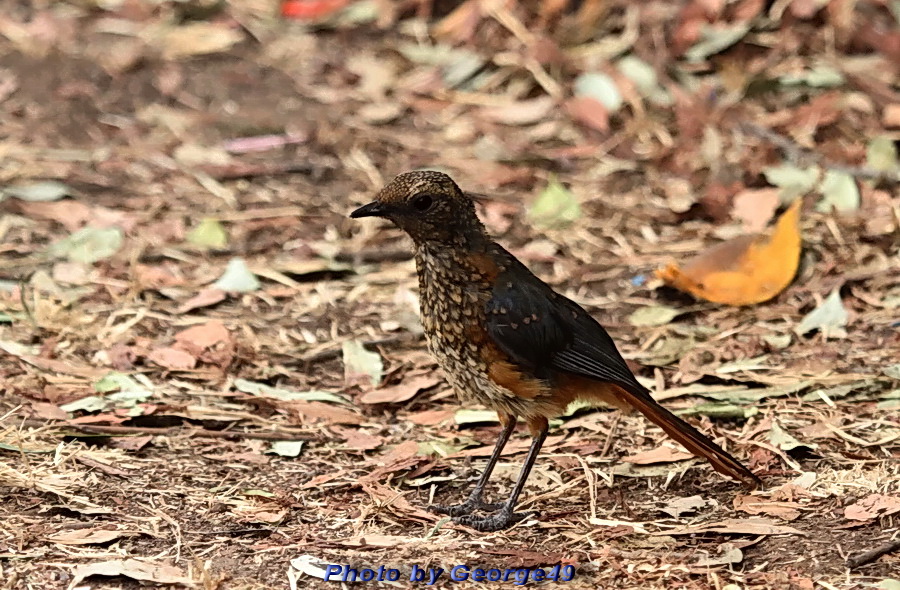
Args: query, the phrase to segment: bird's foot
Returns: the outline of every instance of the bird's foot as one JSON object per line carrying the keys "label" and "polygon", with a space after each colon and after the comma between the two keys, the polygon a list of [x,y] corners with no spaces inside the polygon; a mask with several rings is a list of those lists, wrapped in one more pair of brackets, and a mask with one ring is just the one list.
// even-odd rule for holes
{"label": "bird's foot", "polygon": [[491,532],[506,529],[519,522],[528,518],[538,516],[538,511],[531,511],[516,513],[509,507],[505,505],[500,509],[486,516],[477,516],[470,514],[452,518],[453,522],[466,526],[481,532]]}
{"label": "bird's foot", "polygon": [[436,513],[448,515],[455,518],[470,515],[476,511],[494,512],[504,509],[505,503],[487,503],[483,501],[480,493],[473,493],[466,501],[460,504],[448,506],[436,505],[429,505],[428,509]]}

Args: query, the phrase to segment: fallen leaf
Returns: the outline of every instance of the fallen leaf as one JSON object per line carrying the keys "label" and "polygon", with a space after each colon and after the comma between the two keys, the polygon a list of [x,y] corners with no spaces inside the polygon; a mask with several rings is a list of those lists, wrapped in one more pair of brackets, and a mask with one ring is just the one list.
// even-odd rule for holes
{"label": "fallen leaf", "polygon": [[321,421],[333,424],[340,424],[357,425],[363,423],[363,417],[351,410],[320,402],[292,402],[288,408],[302,417],[304,422],[309,421],[316,422]]}
{"label": "fallen leaf", "polygon": [[155,349],[149,353],[147,359],[164,368],[176,370],[185,370],[195,368],[197,360],[194,356],[185,351],[171,347],[164,347]]}
{"label": "fallen leaf", "polygon": [[345,380],[349,383],[359,383],[361,376],[372,386],[377,386],[381,381],[383,373],[383,363],[381,357],[378,353],[366,350],[361,342],[357,340],[344,341],[342,346]]}
{"label": "fallen leaf", "polygon": [[576,97],[584,97],[593,98],[603,105],[608,112],[612,112],[618,110],[621,106],[623,102],[623,98],[614,80],[609,76],[603,73],[591,72],[587,72],[577,77],[574,83],[574,93]]}
{"label": "fallen leaf", "polygon": [[260,383],[242,379],[236,379],[233,384],[237,390],[253,395],[286,401],[317,401],[338,403],[348,405],[353,405],[349,401],[338,395],[327,391],[314,390],[310,391],[299,391],[287,388],[274,387]]}
{"label": "fallen leaf", "polygon": [[769,188],[762,189],[746,189],[735,195],[733,203],[732,217],[742,222],[744,231],[750,233],[758,233],[764,229],[776,211],[780,202],[779,189]]}
{"label": "fallen leaf", "polygon": [[217,344],[230,341],[231,337],[230,333],[223,323],[218,320],[211,320],[203,324],[200,324],[184,330],[175,335],[175,340],[182,349],[189,351],[202,351],[212,347]]}
{"label": "fallen leaf", "polygon": [[776,296],[791,283],[799,265],[801,240],[799,229],[799,209],[801,201],[797,199],[777,222],[771,239],[760,236],[741,236],[713,247],[690,260],[682,268],[673,263],[656,271],[656,275],[668,285],[709,301],[738,306],[764,302]]}
{"label": "fallen leaf", "polygon": [[641,465],[676,462],[688,459],[693,458],[693,454],[677,450],[669,446],[661,446],[652,450],[638,453],[622,458],[623,462]]}
{"label": "fallen leaf", "polygon": [[217,220],[213,218],[204,218],[195,228],[188,233],[186,237],[189,242],[202,248],[219,249],[225,249],[228,244],[228,235],[223,225]]}
{"label": "fallen leaf", "polygon": [[703,508],[713,503],[713,501],[704,499],[698,495],[688,497],[676,498],[667,502],[660,510],[668,514],[674,518],[678,518],[682,515],[696,512],[698,509]]}
{"label": "fallen leaf", "polygon": [[484,410],[461,408],[454,413],[454,422],[459,425],[483,423],[492,423],[500,421],[496,411],[490,410]]}
{"label": "fallen leaf", "polygon": [[347,447],[354,450],[363,451],[374,450],[383,444],[383,439],[379,437],[371,435],[356,429],[344,428],[335,427],[344,439]]}
{"label": "fallen leaf", "polygon": [[114,227],[105,228],[85,227],[50,246],[48,253],[51,257],[66,258],[71,261],[89,264],[111,257],[121,248],[124,237],[122,230]]}
{"label": "fallen leaf", "polygon": [[598,100],[585,96],[580,97],[574,97],[566,101],[565,106],[566,110],[571,117],[577,121],[590,128],[603,133],[608,132],[610,127],[609,120],[609,111]]}
{"label": "fallen leaf", "polygon": [[408,420],[415,424],[425,426],[432,426],[440,424],[440,423],[454,418],[454,412],[451,410],[427,410],[408,415],[407,417]]}
{"label": "fallen leaf", "polygon": [[[290,560],[291,567],[304,574],[322,581],[325,577],[328,560],[322,560],[311,555],[302,555]],[[296,580],[292,580],[291,590],[297,590]]]}
{"label": "fallen leaf", "polygon": [[727,25],[713,26],[707,24],[703,25],[700,31],[700,40],[686,51],[684,55],[688,61],[694,62],[701,61],[730,47],[742,39],[750,30],[751,26],[750,22],[739,22]]}
{"label": "fallen leaf", "polygon": [[186,301],[179,307],[178,312],[182,314],[203,307],[214,305],[226,299],[226,293],[222,289],[214,288],[205,288],[196,295]]}
{"label": "fallen leaf", "polygon": [[78,545],[101,544],[109,542],[119,538],[134,534],[127,531],[94,528],[89,529],[79,529],[63,531],[52,534],[46,537],[47,540],[56,543],[67,545]]}
{"label": "fallen leaf", "polygon": [[677,309],[668,306],[658,305],[640,308],[636,310],[628,316],[629,323],[638,327],[646,327],[666,325],[683,312]]}
{"label": "fallen leaf", "polygon": [[249,269],[245,260],[241,258],[237,257],[229,260],[226,269],[222,275],[211,287],[227,292],[235,292],[240,293],[257,291],[262,286],[256,277]]}
{"label": "fallen leaf", "polygon": [[816,443],[803,443],[782,429],[778,422],[773,422],[769,434],[769,439],[772,444],[778,448],[785,451],[789,451],[799,447],[806,447],[814,449],[818,446]]}
{"label": "fallen leaf", "polygon": [[69,186],[57,181],[43,181],[29,184],[10,186],[0,190],[0,194],[10,196],[22,200],[32,202],[42,202],[55,201],[72,194],[72,190]]}
{"label": "fallen leaf", "polygon": [[519,101],[513,101],[507,105],[495,107],[484,107],[478,113],[486,119],[507,125],[523,126],[537,123],[546,117],[556,105],[556,101],[551,96],[542,96],[534,99]]}
{"label": "fallen leaf", "polygon": [[795,528],[778,524],[769,519],[761,518],[748,518],[744,519],[728,519],[721,521],[675,528],[652,533],[654,535],[676,535],[699,534],[713,532],[729,534],[766,535],[788,534],[805,535],[807,534]]}
{"label": "fallen leaf", "polygon": [[799,335],[804,335],[814,330],[818,330],[827,338],[844,338],[848,335],[844,329],[848,321],[848,314],[841,301],[839,289],[835,289],[820,305],[805,316],[793,331]]}
{"label": "fallen leaf", "polygon": [[152,40],[161,51],[163,59],[167,61],[191,56],[223,52],[245,39],[242,30],[236,26],[232,28],[226,24],[215,24],[211,22],[191,22],[188,24],[175,27],[168,27],[160,31],[151,31],[155,34]]}
{"label": "fallen leaf", "polygon": [[[898,161],[898,150],[894,141],[889,136],[881,135],[872,139],[867,146],[866,157],[867,165],[873,169],[885,172],[896,172],[900,171],[900,161]],[[898,111],[900,115],[900,105],[893,105]]]}
{"label": "fallen leaf", "polygon": [[891,496],[880,494],[870,494],[870,495],[846,507],[844,513],[846,519],[864,521],[900,512],[900,496]]}
{"label": "fallen leaf", "polygon": [[393,386],[370,391],[361,396],[359,402],[366,404],[391,403],[399,403],[407,401],[413,398],[419,392],[437,385],[441,380],[434,376],[423,375],[416,378],[405,381]]}
{"label": "fallen leaf", "polygon": [[152,582],[159,584],[180,584],[191,587],[195,586],[191,579],[185,576],[184,572],[178,567],[133,559],[124,559],[99,562],[76,566],[71,574],[72,578],[69,587],[73,588],[77,586],[86,578],[93,576],[123,576],[138,580]]}
{"label": "fallen leaf", "polygon": [[783,164],[767,168],[762,172],[770,184],[779,187],[782,202],[787,203],[812,190],[820,180],[821,170],[816,166],[805,168],[800,168],[791,164]]}
{"label": "fallen leaf", "polygon": [[736,547],[733,543],[722,543],[718,548],[718,555],[711,555],[701,556],[696,563],[697,566],[706,567],[739,563],[743,560],[744,556],[740,548]]}
{"label": "fallen leaf", "polygon": [[828,213],[834,210],[842,213],[856,211],[860,205],[860,195],[859,188],[854,177],[847,173],[833,170],[829,170],[819,186],[819,190],[822,194],[822,198],[816,206],[817,211]]}
{"label": "fallen leaf", "polygon": [[785,520],[790,521],[794,520],[800,516],[800,504],[795,502],[781,501],[771,501],[755,496],[743,494],[738,494],[733,501],[733,506],[735,510],[739,510],[752,515],[757,515],[761,514],[776,517]]}
{"label": "fallen leaf", "polygon": [[298,457],[302,449],[303,441],[275,441],[271,443],[270,449],[265,453],[275,454],[287,457]]}
{"label": "fallen leaf", "polygon": [[532,223],[539,227],[548,228],[565,228],[581,217],[581,209],[579,201],[571,191],[564,186],[555,178],[551,178],[546,186],[528,208],[527,214]]}

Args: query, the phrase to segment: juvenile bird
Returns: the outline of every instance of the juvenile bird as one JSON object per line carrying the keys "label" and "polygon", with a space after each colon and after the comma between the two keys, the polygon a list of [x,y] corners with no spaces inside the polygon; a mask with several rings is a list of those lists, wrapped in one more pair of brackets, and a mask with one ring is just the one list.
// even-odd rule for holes
{"label": "juvenile bird", "polygon": [[[390,219],[414,240],[422,320],[429,349],[463,403],[474,401],[496,410],[503,428],[489,461],[470,495],[463,503],[452,506],[432,506],[433,511],[450,515],[454,521],[481,531],[502,530],[535,513],[513,511],[547,433],[548,419],[560,415],[574,400],[603,401],[623,409],[635,408],[694,454],[706,458],[716,470],[754,488],[760,483],[758,477],[699,431],[657,403],[633,375],[604,328],[576,303],[557,293],[490,237],[477,215],[474,203],[446,174],[432,171],[414,171],[399,175],[378,193],[374,201],[351,212],[351,218],[372,216]],[[524,419],[532,435],[532,443],[516,483],[506,502],[494,504],[483,501],[484,488],[519,418]]]}

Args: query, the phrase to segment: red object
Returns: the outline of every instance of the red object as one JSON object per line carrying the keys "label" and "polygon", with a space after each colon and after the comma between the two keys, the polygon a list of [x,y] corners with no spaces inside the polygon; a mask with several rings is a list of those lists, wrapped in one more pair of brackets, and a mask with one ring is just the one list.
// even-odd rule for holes
{"label": "red object", "polygon": [[281,15],[286,18],[312,21],[321,19],[330,15],[341,9],[349,3],[349,0],[283,0],[281,7]]}

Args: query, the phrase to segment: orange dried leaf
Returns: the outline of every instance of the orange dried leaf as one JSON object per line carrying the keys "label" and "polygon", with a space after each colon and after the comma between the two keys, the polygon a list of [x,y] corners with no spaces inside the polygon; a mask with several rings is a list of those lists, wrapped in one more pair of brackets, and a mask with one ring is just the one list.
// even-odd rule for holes
{"label": "orange dried leaf", "polygon": [[668,285],[691,294],[698,298],[718,303],[738,306],[764,302],[776,296],[791,283],[799,265],[801,242],[799,219],[801,200],[797,199],[778,220],[771,237],[750,235],[738,237],[713,247],[690,260],[682,268],[674,263],[656,271],[655,275]]}

